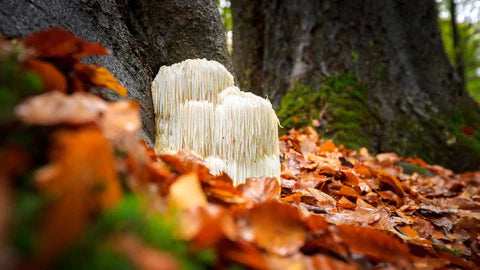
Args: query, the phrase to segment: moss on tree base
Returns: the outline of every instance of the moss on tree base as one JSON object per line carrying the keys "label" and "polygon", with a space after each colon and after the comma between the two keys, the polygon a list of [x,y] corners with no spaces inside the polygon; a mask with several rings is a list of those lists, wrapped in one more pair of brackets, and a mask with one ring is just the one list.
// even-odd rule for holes
{"label": "moss on tree base", "polygon": [[393,121],[385,121],[379,111],[378,102],[367,98],[368,88],[349,72],[324,78],[320,78],[318,83],[310,84],[298,81],[291,86],[288,92],[283,98],[277,112],[282,125],[286,130],[290,128],[299,128],[310,125],[315,126],[320,135],[333,140],[337,143],[344,144],[347,148],[356,149],[365,146],[373,153],[384,152],[395,152],[403,156],[419,157],[428,162],[446,166],[456,171],[474,170],[479,169],[480,159],[480,115],[478,110],[464,109],[472,106],[456,106],[448,115],[432,114],[429,119],[423,119],[407,114],[397,115]]}

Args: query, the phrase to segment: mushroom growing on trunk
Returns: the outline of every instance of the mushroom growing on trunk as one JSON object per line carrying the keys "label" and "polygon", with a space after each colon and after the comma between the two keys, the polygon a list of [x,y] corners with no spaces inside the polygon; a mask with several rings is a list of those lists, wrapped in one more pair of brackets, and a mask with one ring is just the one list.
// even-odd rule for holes
{"label": "mushroom growing on trunk", "polygon": [[247,92],[240,91],[234,84],[233,76],[218,62],[201,59],[191,59],[169,66],[162,66],[152,84],[152,94],[156,120],[155,150],[159,153],[175,151],[185,149],[204,159],[212,174],[217,175],[223,171],[231,177],[235,185],[244,183],[246,178],[260,176],[280,177],[279,145],[278,138],[278,120],[271,104],[268,100]]}

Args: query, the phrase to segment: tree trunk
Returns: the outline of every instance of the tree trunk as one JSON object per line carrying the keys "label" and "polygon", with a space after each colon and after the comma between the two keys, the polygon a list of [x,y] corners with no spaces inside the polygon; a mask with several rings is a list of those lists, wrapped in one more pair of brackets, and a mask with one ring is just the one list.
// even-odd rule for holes
{"label": "tree trunk", "polygon": [[[447,165],[458,170],[477,169],[480,163],[480,135],[469,132],[461,133],[465,126],[472,127],[479,132],[479,110],[464,90],[448,60],[444,50],[437,21],[437,13],[434,0],[416,1],[389,0],[385,1],[369,0],[361,1],[349,0],[341,1],[329,0],[319,1],[297,0],[287,1],[277,0],[261,1],[232,0],[234,69],[241,87],[269,97],[275,106],[279,106],[278,113],[284,126],[291,127],[314,123],[322,134],[333,138],[349,147],[358,147],[364,145],[375,152],[394,151],[402,155],[420,156],[430,162]],[[243,67],[242,61],[261,63],[252,70],[259,73],[257,78]]]}
{"label": "tree trunk", "polygon": [[[90,60],[106,67],[129,89],[129,97],[138,100],[141,104],[142,119],[144,128],[141,136],[150,143],[154,136],[154,118],[150,87],[152,81],[160,66],[172,64],[190,58],[205,58],[218,61],[230,69],[230,60],[218,10],[213,0],[93,0],[89,1],[79,0],[62,1],[32,0],[0,0],[0,33],[12,38],[24,37],[32,32],[54,26],[62,27],[91,42],[99,42],[113,51],[112,55]],[[116,95],[109,95],[112,100],[117,99]]]}

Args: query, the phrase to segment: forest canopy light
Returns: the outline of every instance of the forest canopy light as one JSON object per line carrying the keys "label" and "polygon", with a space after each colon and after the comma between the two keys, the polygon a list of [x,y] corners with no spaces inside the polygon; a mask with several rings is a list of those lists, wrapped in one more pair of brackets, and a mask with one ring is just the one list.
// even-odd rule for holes
{"label": "forest canopy light", "polygon": [[233,179],[235,185],[243,183],[247,177],[263,176],[280,177],[279,145],[278,138],[278,120],[270,102],[251,93],[243,92],[234,86],[233,76],[219,62],[202,59],[190,59],[170,66],[162,66],[152,84],[152,94],[156,120],[156,132],[155,151],[160,152],[168,152],[186,149],[190,151],[204,159],[212,174],[216,175],[224,171]]}

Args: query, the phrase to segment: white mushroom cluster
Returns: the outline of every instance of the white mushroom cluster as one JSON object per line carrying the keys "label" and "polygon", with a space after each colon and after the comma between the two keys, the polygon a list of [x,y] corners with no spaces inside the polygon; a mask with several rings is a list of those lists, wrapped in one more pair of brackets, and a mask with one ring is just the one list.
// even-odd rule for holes
{"label": "white mushroom cluster", "polygon": [[233,76],[219,62],[202,59],[190,59],[170,66],[162,66],[152,84],[152,94],[156,120],[156,133],[155,150],[160,153],[186,149],[204,159],[212,174],[217,175],[223,171],[231,177],[235,185],[244,183],[246,178],[260,176],[280,177],[279,145],[278,140],[278,120],[270,102],[251,93],[240,91],[234,84]]}

